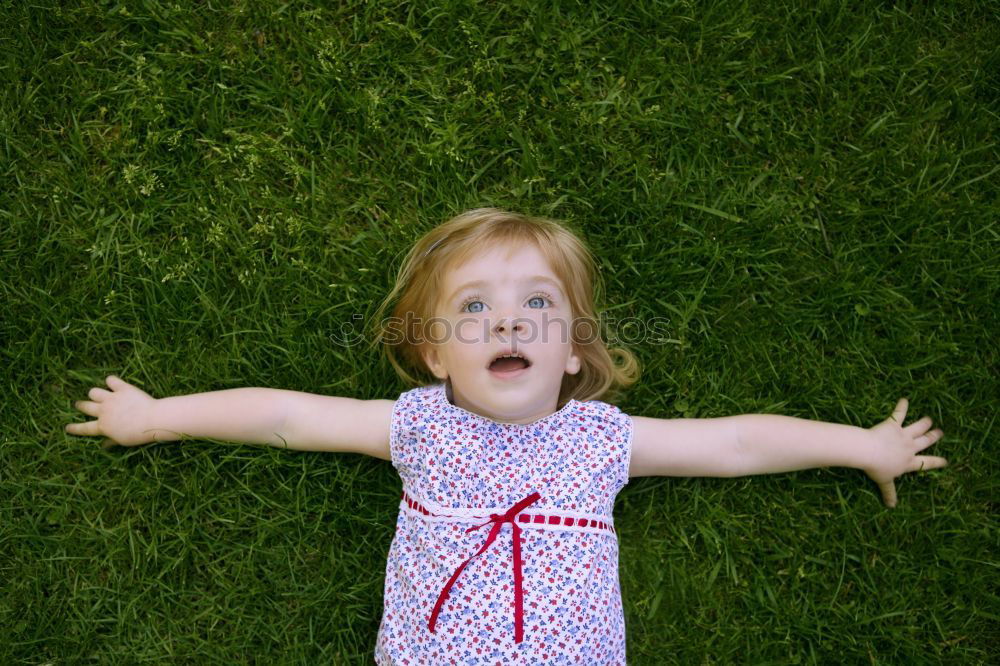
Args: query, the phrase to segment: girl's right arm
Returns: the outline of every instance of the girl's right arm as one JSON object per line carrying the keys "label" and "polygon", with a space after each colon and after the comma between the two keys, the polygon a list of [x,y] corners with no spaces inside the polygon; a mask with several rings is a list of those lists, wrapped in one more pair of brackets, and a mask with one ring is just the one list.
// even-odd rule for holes
{"label": "girl's right arm", "polygon": [[184,436],[273,446],[300,450],[363,453],[389,461],[389,432],[394,400],[365,400],[317,395],[287,390],[250,387],[156,399],[136,387],[111,374],[106,380],[110,391],[95,386],[89,393],[90,401],[79,401],[74,405],[87,415],[98,417],[95,421],[68,424],[65,431],[77,435],[106,437],[105,445],[136,446],[158,441],[174,441]]}

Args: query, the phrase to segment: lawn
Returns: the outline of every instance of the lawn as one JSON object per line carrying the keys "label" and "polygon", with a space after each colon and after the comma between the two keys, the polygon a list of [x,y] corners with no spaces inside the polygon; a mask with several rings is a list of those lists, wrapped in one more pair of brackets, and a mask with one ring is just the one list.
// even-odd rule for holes
{"label": "lawn", "polygon": [[[254,385],[360,398],[395,398],[408,388],[374,349],[338,343],[338,334],[372,314],[411,243],[432,227],[469,207],[491,206],[562,219],[588,241],[602,269],[600,305],[612,343],[630,348],[642,361],[642,379],[612,401],[629,414],[667,418],[762,412],[870,426],[886,418],[900,396],[910,398],[909,421],[928,414],[946,435],[925,453],[948,457],[949,467],[900,478],[898,508],[886,509],[875,484],[856,468],[825,468],[739,478],[638,477],[620,492],[615,509],[630,664],[998,663],[1000,640],[997,413],[1000,262],[1000,6],[995,2],[747,2],[208,2],[4,1],[0,14],[0,348],[6,394],[0,408],[0,664],[279,663],[371,663],[401,485],[392,464],[372,458],[193,440],[124,449],[65,433],[65,424],[89,419],[72,406],[112,373],[159,397]],[[635,334],[656,317],[668,321],[661,336]]]}

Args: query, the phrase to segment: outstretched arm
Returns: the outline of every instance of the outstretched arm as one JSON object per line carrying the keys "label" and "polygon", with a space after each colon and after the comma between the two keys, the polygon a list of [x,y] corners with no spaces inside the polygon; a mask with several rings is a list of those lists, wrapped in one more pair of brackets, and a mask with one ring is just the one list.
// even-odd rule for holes
{"label": "outstretched arm", "polygon": [[66,431],[75,435],[104,437],[104,448],[119,445],[130,447],[156,442],[179,440],[185,435],[195,438],[208,438],[254,444],[283,445],[282,432],[288,409],[287,392],[263,388],[249,387],[156,399],[138,387],[110,374],[106,379],[107,389],[95,387],[88,392],[89,400],[75,401],[74,406],[85,414],[95,417],[93,421],[66,424]]}
{"label": "outstretched arm", "polygon": [[940,429],[929,430],[933,421],[927,416],[903,428],[908,406],[907,398],[901,398],[889,418],[870,429],[775,415],[747,415],[739,432],[738,455],[741,475],[781,472],[815,467],[842,466],[860,468],[878,484],[887,506],[893,507],[898,503],[893,480],[905,473],[945,467],[948,461],[941,457],[916,454],[939,440],[944,435]]}
{"label": "outstretched arm", "polygon": [[885,421],[869,429],[777,415],[754,414],[708,419],[659,419],[633,416],[634,427],[631,458],[630,476],[660,475],[733,477],[756,474],[775,473],[825,466],[845,466],[863,469],[879,486],[886,504],[893,508],[897,500],[893,480],[902,473],[943,467],[948,463],[943,457],[915,455],[938,440],[943,434],[940,429],[929,431],[932,422],[927,416],[903,428],[908,403],[905,398],[899,401],[892,415]]}
{"label": "outstretched arm", "polygon": [[104,448],[115,445],[136,446],[154,442],[178,440],[185,436],[272,446],[306,451],[357,452],[390,461],[389,436],[394,400],[363,400],[278,389],[248,387],[155,399],[146,392],[113,375],[106,377],[108,389],[96,387],[89,391],[90,401],[76,401],[75,406],[86,414],[97,418],[91,422],[66,424],[65,431],[76,435],[105,437]]}

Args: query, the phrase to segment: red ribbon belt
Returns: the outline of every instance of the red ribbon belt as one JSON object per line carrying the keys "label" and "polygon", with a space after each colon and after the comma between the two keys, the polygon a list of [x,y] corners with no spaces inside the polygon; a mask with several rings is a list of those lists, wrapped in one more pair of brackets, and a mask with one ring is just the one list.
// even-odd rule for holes
{"label": "red ribbon belt", "polygon": [[493,543],[503,524],[507,522],[511,523],[513,529],[512,542],[514,574],[515,642],[520,643],[523,638],[523,604],[520,535],[521,528],[517,524],[514,519],[516,515],[541,497],[538,492],[534,492],[507,510],[503,515],[491,514],[489,522],[467,529],[467,533],[492,523],[493,526],[485,542],[478,552],[473,555],[460,565],[443,588],[435,605],[429,621],[429,630],[434,634],[437,617],[444,602],[448,596],[452,586],[470,561],[481,554]]}

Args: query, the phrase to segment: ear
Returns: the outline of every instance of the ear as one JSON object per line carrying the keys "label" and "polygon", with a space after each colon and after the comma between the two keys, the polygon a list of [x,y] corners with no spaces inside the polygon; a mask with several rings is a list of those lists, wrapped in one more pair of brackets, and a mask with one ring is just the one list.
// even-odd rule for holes
{"label": "ear", "polygon": [[421,350],[421,354],[429,370],[438,378],[444,380],[448,379],[448,375],[447,371],[441,362],[438,354],[435,348],[431,345],[426,345]]}
{"label": "ear", "polygon": [[566,373],[574,375],[578,373],[582,366],[582,361],[579,355],[577,354],[575,344],[573,350],[567,360],[566,369],[565,368]]}

